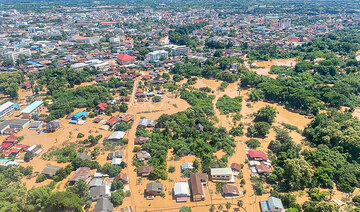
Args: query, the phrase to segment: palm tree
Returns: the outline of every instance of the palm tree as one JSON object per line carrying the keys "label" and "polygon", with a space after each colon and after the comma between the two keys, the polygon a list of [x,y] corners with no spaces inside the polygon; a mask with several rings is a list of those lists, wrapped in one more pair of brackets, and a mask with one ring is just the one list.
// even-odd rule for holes
{"label": "palm tree", "polygon": [[243,207],[243,200],[238,200],[237,203],[238,208],[239,207]]}
{"label": "palm tree", "polygon": [[231,207],[231,203],[230,202],[226,202],[226,205],[225,206],[228,211]]}
{"label": "palm tree", "polygon": [[216,209],[214,205],[211,205],[210,210],[210,212],[215,212]]}
{"label": "palm tree", "polygon": [[220,204],[219,203],[218,210],[220,212],[223,210],[223,206]]}

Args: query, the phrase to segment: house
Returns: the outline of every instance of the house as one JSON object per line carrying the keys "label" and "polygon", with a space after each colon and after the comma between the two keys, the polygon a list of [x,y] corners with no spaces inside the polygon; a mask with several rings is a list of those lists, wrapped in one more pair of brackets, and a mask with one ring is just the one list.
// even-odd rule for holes
{"label": "house", "polygon": [[88,184],[90,181],[91,172],[90,174],[90,168],[86,167],[81,167],[79,168],[75,171],[75,173],[72,177],[69,182],[71,186],[72,185],[74,184],[81,179],[85,181]]}
{"label": "house", "polygon": [[79,120],[84,119],[87,117],[87,112],[85,111],[82,111],[78,112],[72,116],[69,122],[69,123],[73,124],[77,124]]}
{"label": "house", "polygon": [[116,181],[122,181],[124,184],[128,184],[129,182],[129,176],[128,178],[127,174],[123,173],[119,173],[114,179]]}
{"label": "house", "polygon": [[118,54],[117,57],[117,62],[121,65],[129,65],[135,63],[135,57],[131,56],[127,54]]}
{"label": "house", "polygon": [[152,166],[142,166],[144,167],[139,167],[137,170],[137,175],[141,177],[145,177],[150,175],[151,171],[155,170],[154,169],[154,167]]}
{"label": "house", "polygon": [[122,158],[123,156],[123,152],[119,151],[115,151],[117,152],[109,153],[108,152],[107,159],[108,160],[112,160],[114,158]]}
{"label": "house", "polygon": [[137,152],[136,155],[137,159],[141,161],[144,161],[150,159],[151,157],[150,153],[149,153],[145,151],[139,151],[141,152]]}
{"label": "house", "polygon": [[42,170],[41,174],[45,174],[48,178],[52,178],[56,173],[57,171],[61,169],[61,167],[49,165],[47,166]]}
{"label": "house", "polygon": [[2,143],[0,147],[0,150],[8,150],[15,145],[12,143]]}
{"label": "house", "polygon": [[156,121],[147,119],[140,119],[139,123],[137,127],[140,128],[142,128],[155,127],[155,126],[157,123]]}
{"label": "house", "polygon": [[11,114],[15,110],[14,106],[15,104],[11,102],[7,101],[9,102],[5,102],[4,104],[0,105],[0,119],[2,119]]}
{"label": "house", "polygon": [[101,186],[105,185],[106,184],[104,180],[102,179],[92,179],[89,185],[89,187],[90,189],[94,187]]}
{"label": "house", "polygon": [[189,162],[181,164],[181,170],[182,172],[186,170],[190,170],[190,171],[194,169],[193,164],[192,162]]}
{"label": "house", "polygon": [[146,192],[147,198],[155,198],[153,197],[158,196],[162,194],[163,190],[163,185],[160,183],[155,182],[151,182],[146,185]]}
{"label": "house", "polygon": [[261,212],[284,212],[285,210],[283,205],[281,199],[274,197],[270,196],[267,200],[261,201],[260,200],[260,204]]}
{"label": "house", "polygon": [[109,199],[110,198],[101,198],[97,200],[94,210],[94,212],[112,212],[113,210],[113,205]]}
{"label": "house", "polygon": [[196,129],[200,131],[200,133],[203,133],[204,131],[204,127],[199,123],[196,125]]}
{"label": "house", "polygon": [[270,164],[266,162],[262,161],[261,161],[260,165],[257,165],[255,166],[257,173],[261,175],[262,174],[268,175],[272,173],[272,169]]}
{"label": "house", "polygon": [[92,158],[89,154],[88,156],[87,153],[83,152],[81,153],[77,153],[76,158],[79,158],[83,160],[92,160]]}
{"label": "house", "polygon": [[43,125],[44,122],[42,121],[34,121],[30,123],[29,129],[31,130],[35,130],[40,129]]}
{"label": "house", "polygon": [[93,123],[98,123],[104,119],[102,117],[98,117],[94,119],[93,118]]}
{"label": "house", "polygon": [[147,142],[149,138],[147,137],[137,137],[136,139],[135,137],[134,144],[137,145],[142,145]]}
{"label": "house", "polygon": [[92,187],[90,190],[90,196],[93,202],[94,201],[95,201],[101,198],[109,198],[111,195],[110,190],[110,186],[106,185],[104,185],[100,186]]}
{"label": "house", "polygon": [[229,185],[225,184],[227,185],[223,185],[222,190],[222,195],[225,197],[231,197],[231,198],[235,197],[239,197],[240,195],[240,193],[237,187],[233,185]]}
{"label": "house", "polygon": [[174,197],[176,200],[176,202],[187,202],[188,197],[190,197],[190,190],[188,182],[176,182],[174,185],[173,191],[174,193]]}
{"label": "house", "polygon": [[43,105],[44,102],[42,101],[35,101],[31,103],[31,104],[21,111],[21,114],[27,114],[38,113],[44,108]]}
{"label": "house", "polygon": [[108,106],[108,104],[104,103],[100,103],[96,106],[96,110],[100,113],[104,113],[105,111]]}
{"label": "house", "polygon": [[114,117],[110,119],[109,119],[106,124],[109,125],[113,126],[114,125],[119,122],[120,122],[120,118],[118,117]]}
{"label": "house", "polygon": [[224,182],[235,182],[234,180],[233,173],[231,168],[213,168],[210,170],[211,180],[215,182],[221,181]]}
{"label": "house", "polygon": [[9,136],[3,140],[3,143],[10,143],[17,144],[18,142],[18,137],[13,134]]}
{"label": "house", "polygon": [[202,173],[200,174],[195,174],[191,173],[190,176],[191,195],[193,201],[201,201],[205,199],[205,193],[204,188],[203,186],[207,184],[208,177],[207,174]]}
{"label": "house", "polygon": [[98,76],[95,78],[95,82],[100,83],[106,81],[106,78],[103,76]]}
{"label": "house", "polygon": [[111,162],[112,165],[120,165],[122,161],[122,158],[113,158]]}
{"label": "house", "polygon": [[233,172],[238,173],[240,172],[242,168],[240,164],[236,163],[232,163],[230,167],[231,168]]}
{"label": "house", "polygon": [[55,132],[57,128],[58,129],[60,126],[60,124],[58,122],[52,121],[50,122],[46,125],[46,130],[48,133],[51,132]]}
{"label": "house", "polygon": [[116,131],[108,137],[107,140],[111,141],[115,141],[122,140],[124,138],[125,134],[125,132],[121,131]]}
{"label": "house", "polygon": [[265,153],[261,151],[255,150],[249,150],[248,153],[249,160],[264,161],[268,160],[267,159],[267,157]]}

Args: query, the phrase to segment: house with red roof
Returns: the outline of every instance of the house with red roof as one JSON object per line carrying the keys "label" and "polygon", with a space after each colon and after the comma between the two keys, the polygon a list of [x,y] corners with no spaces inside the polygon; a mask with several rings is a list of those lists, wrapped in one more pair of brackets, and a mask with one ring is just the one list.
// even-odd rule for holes
{"label": "house with red roof", "polygon": [[108,104],[104,103],[100,103],[96,106],[96,110],[101,113],[105,112],[105,111],[108,106]]}
{"label": "house with red roof", "polygon": [[119,64],[123,65],[127,65],[132,64],[135,62],[135,57],[131,56],[127,54],[118,54],[117,56],[117,60]]}
{"label": "house with red roof", "polygon": [[11,147],[15,145],[12,143],[2,143],[0,147],[1,150],[7,150],[11,148]]}
{"label": "house with red roof", "polygon": [[11,135],[4,139],[3,142],[4,143],[11,143],[15,144],[18,143],[17,136],[16,136],[13,134],[11,134]]}
{"label": "house with red roof", "polygon": [[267,155],[264,152],[256,150],[249,150],[248,153],[249,160],[264,161],[268,160],[267,159]]}

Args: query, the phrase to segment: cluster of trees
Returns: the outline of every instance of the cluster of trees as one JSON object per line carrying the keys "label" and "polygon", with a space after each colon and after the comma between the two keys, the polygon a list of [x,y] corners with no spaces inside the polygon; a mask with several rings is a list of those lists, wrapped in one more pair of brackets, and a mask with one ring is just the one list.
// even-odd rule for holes
{"label": "cluster of trees", "polygon": [[196,47],[197,43],[197,41],[189,36],[194,30],[200,29],[209,24],[206,22],[202,22],[197,24],[184,25],[176,27],[174,30],[169,32],[169,39],[172,43],[180,45],[185,45],[191,47]]}
{"label": "cluster of trees", "polygon": [[20,87],[20,86],[24,80],[24,76],[21,72],[17,71],[19,72],[3,73],[0,76],[0,93],[6,95],[10,96],[12,98],[17,99],[18,97],[18,90]]}
{"label": "cluster of trees", "polygon": [[23,211],[27,212],[40,211],[51,212],[49,211],[58,212],[63,211],[70,208],[77,212],[83,211],[81,207],[85,204],[78,195],[70,191],[60,192],[52,192],[55,184],[50,184],[49,186],[33,188],[27,191],[26,187],[21,182],[22,177],[32,175],[32,167],[26,168],[19,166],[7,166],[9,167],[2,166],[0,169],[0,205],[2,210],[7,211]]}
{"label": "cluster of trees", "polygon": [[56,90],[52,95],[54,99],[54,103],[49,106],[50,114],[49,119],[51,120],[61,118],[70,113],[74,111],[74,108],[89,108],[89,109],[93,108],[98,104],[102,102],[106,102],[112,98],[108,88],[98,85],[88,85],[90,86],[79,87],[74,90],[68,90],[64,91]]}
{"label": "cluster of trees", "polygon": [[[185,77],[189,78],[192,76],[201,76],[205,78],[211,79],[215,78],[229,83],[233,83],[239,79],[239,75],[237,74],[238,70],[236,69],[232,71],[228,70],[232,64],[242,64],[243,60],[239,58],[219,58],[217,59],[208,59],[204,65],[195,60],[195,61],[191,60],[183,64],[181,63],[176,63],[174,67],[171,69],[171,73],[185,76]],[[243,66],[239,67],[243,69]]]}
{"label": "cluster of trees", "polygon": [[224,114],[235,113],[239,113],[241,110],[241,106],[242,100],[241,96],[239,96],[232,98],[226,95],[223,95],[225,96],[219,98],[216,103],[216,108],[218,108],[221,113]]}
{"label": "cluster of trees", "polygon": [[248,127],[248,129],[247,133],[249,137],[258,137],[263,138],[268,134],[272,124],[275,120],[277,112],[275,108],[268,105],[266,106],[261,108],[255,113],[254,114],[254,124]]}
{"label": "cluster of trees", "polygon": [[[202,172],[209,173],[211,167],[226,167],[228,157],[234,153],[235,142],[233,138],[229,136],[225,128],[215,128],[212,121],[214,114],[212,102],[213,98],[202,92],[190,92],[185,89],[182,93],[182,98],[185,98],[192,106],[185,111],[170,115],[163,114],[157,121],[157,127],[150,133],[139,129],[135,135],[142,136],[146,135],[150,138],[148,142],[142,145],[142,149],[150,153],[153,157],[148,160],[148,164],[154,166],[155,170],[151,172],[149,179],[167,179],[167,171],[166,156],[169,149],[173,149],[173,153],[176,158],[182,157],[190,154],[194,155],[200,159]],[[218,159],[212,154],[222,149],[227,154],[220,159]],[[204,129],[196,128],[200,124]]]}

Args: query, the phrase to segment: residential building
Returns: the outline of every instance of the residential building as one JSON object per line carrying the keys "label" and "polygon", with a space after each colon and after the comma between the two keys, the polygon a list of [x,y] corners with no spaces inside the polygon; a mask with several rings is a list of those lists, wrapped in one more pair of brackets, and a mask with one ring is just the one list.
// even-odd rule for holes
{"label": "residential building", "polygon": [[182,55],[186,55],[185,56],[189,54],[190,50],[190,48],[186,46],[174,46],[170,49],[172,50],[172,55],[173,57],[177,57]]}
{"label": "residential building", "polygon": [[113,209],[113,205],[109,199],[110,198],[101,198],[97,200],[94,210],[94,212],[112,212],[114,208]]}
{"label": "residential building", "polygon": [[90,196],[93,201],[95,201],[101,198],[109,198],[111,195],[110,190],[110,186],[106,185],[102,185],[100,186],[92,187],[90,190]]}
{"label": "residential building", "polygon": [[135,137],[134,144],[137,145],[142,145],[148,141],[148,137],[137,137],[136,139]]}
{"label": "residential building", "polygon": [[181,170],[182,172],[186,170],[190,170],[190,171],[194,169],[193,164],[192,162],[189,162],[181,164]]}
{"label": "residential building", "polygon": [[265,153],[261,151],[255,150],[249,150],[248,153],[249,160],[262,161],[266,161],[267,159],[267,157]]}
{"label": "residential building", "polygon": [[211,180],[215,182],[221,181],[224,182],[235,182],[234,179],[233,173],[231,168],[212,168],[210,172],[211,172]]}
{"label": "residential building", "polygon": [[281,199],[274,197],[273,198],[272,196],[267,199],[268,200],[260,201],[260,204],[261,212],[284,212],[285,210],[283,205]]}
{"label": "residential building", "polygon": [[8,101],[8,102],[5,103],[0,106],[0,119],[2,119],[11,114],[15,110],[14,105],[14,103]]}
{"label": "residential building", "polygon": [[191,173],[190,176],[191,195],[193,201],[200,201],[205,200],[205,195],[204,186],[207,185],[208,176],[207,175],[203,173],[199,174],[195,174]]}
{"label": "residential building", "polygon": [[229,185],[225,184],[227,185],[223,185],[222,190],[222,195],[226,198],[230,198],[239,197],[240,195],[240,193],[238,189],[235,185]]}
{"label": "residential building", "polygon": [[120,173],[113,179],[116,181],[121,181],[125,184],[128,184],[130,180],[128,176],[126,176],[128,175],[124,173]]}
{"label": "residential building", "polygon": [[190,197],[190,192],[189,183],[187,182],[176,182],[174,185],[173,191],[174,193],[174,197],[176,200],[176,202],[187,202],[188,197]]}
{"label": "residential building", "polygon": [[71,186],[72,185],[74,184],[78,181],[82,179],[83,180],[88,184],[90,181],[91,174],[90,172],[90,168],[86,167],[82,167],[78,168],[75,172],[75,173],[72,177],[69,182]]}
{"label": "residential building", "polygon": [[155,127],[155,126],[157,123],[156,121],[147,119],[140,119],[138,126],[138,128],[142,128]]}
{"label": "residential building", "polygon": [[86,118],[88,113],[86,112],[88,111],[82,111],[78,112],[72,116],[69,122],[69,123],[73,124],[77,124],[79,121],[80,120],[84,119]]}
{"label": "residential building", "polygon": [[121,131],[116,131],[108,137],[107,140],[114,141],[122,140],[124,138],[125,134],[125,132]]}
{"label": "residential building", "polygon": [[163,185],[160,183],[155,182],[151,182],[146,185],[146,192],[147,198],[152,199],[150,198],[154,198],[156,196],[160,196],[163,192]]}
{"label": "residential building", "polygon": [[60,126],[59,122],[53,121],[49,122],[46,126],[46,130],[48,133],[53,132],[55,132]]}
{"label": "residential building", "polygon": [[45,174],[48,178],[53,178],[53,177],[56,173],[57,171],[61,169],[61,167],[49,165],[47,166],[42,170],[41,174]]}
{"label": "residential building", "polygon": [[136,155],[137,159],[141,161],[144,161],[150,159],[151,157],[150,153],[149,153],[145,151],[139,151],[141,152],[137,152]]}
{"label": "residential building", "polygon": [[85,152],[80,152],[82,153],[77,153],[76,158],[79,158],[83,160],[92,160],[92,157]]}
{"label": "residential building", "polygon": [[144,167],[139,167],[137,170],[137,175],[141,177],[146,177],[150,175],[151,171],[155,170],[154,169],[154,167],[152,166],[142,166]]}

